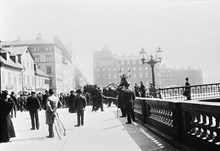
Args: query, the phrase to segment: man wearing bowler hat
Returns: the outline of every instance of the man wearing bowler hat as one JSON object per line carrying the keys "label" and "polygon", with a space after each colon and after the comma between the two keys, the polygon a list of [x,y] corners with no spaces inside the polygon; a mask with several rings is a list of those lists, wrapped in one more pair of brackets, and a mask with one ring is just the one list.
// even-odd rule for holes
{"label": "man wearing bowler hat", "polygon": [[126,124],[131,124],[131,117],[133,122],[135,121],[135,119],[133,105],[134,105],[135,95],[134,91],[129,88],[129,84],[130,85],[127,81],[125,82],[124,83],[124,90],[122,98],[123,102],[123,106],[125,110],[127,118],[127,120]]}
{"label": "man wearing bowler hat", "polygon": [[76,91],[77,96],[76,94],[75,105],[75,106],[77,114],[77,125],[74,126],[79,127],[81,123],[81,126],[85,125],[84,124],[84,112],[86,105],[86,98],[80,94],[83,92],[79,89]]}
{"label": "man wearing bowler hat", "polygon": [[28,97],[26,105],[28,111],[29,111],[31,119],[31,123],[32,127],[31,130],[39,129],[39,122],[38,109],[42,108],[41,107],[40,103],[36,95],[36,93],[37,92],[33,91],[32,90],[31,95],[32,96]]}

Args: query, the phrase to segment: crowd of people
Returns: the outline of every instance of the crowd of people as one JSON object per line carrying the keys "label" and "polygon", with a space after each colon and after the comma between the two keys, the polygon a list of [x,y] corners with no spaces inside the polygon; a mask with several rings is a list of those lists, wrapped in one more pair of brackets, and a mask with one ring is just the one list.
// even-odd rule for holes
{"label": "crowd of people", "polygon": [[[92,111],[97,112],[100,108],[103,113],[103,100],[108,100],[109,96],[103,95],[102,89],[95,85],[88,90],[85,86],[83,93],[80,88],[76,91],[72,90],[69,94],[65,94],[61,93],[59,96],[55,96],[53,91],[51,88],[48,92],[47,89],[44,94],[40,93],[36,94],[33,90],[30,94],[26,93],[20,94],[18,98],[13,91],[9,95],[7,90],[3,91],[0,94],[0,142],[8,142],[11,137],[16,137],[15,132],[13,124],[11,118],[16,118],[17,114],[15,113],[18,111],[22,112],[27,111],[29,112],[31,121],[31,130],[38,130],[40,127],[38,112],[40,110],[45,110],[46,116],[46,124],[48,124],[49,138],[54,137],[53,127],[54,119],[57,115],[57,108],[68,108],[69,113],[77,113],[77,122],[76,127],[83,126],[84,124],[84,110],[87,105],[92,105]],[[134,103],[135,97],[147,97],[146,93],[146,89],[142,81],[140,81],[140,86],[135,83],[134,89],[130,88],[130,85],[126,78],[121,80],[121,82],[117,90],[117,106],[121,111],[121,117],[127,117],[127,121],[126,124],[130,124],[135,121],[134,108]],[[189,79],[187,77],[186,80],[184,95],[188,98],[186,99],[191,100]]]}

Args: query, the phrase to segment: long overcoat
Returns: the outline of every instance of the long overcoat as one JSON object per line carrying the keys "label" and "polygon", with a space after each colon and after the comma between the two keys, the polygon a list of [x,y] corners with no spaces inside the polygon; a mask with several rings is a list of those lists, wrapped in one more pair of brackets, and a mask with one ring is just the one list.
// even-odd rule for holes
{"label": "long overcoat", "polygon": [[15,137],[15,133],[12,121],[11,122],[11,118],[9,114],[13,107],[14,103],[12,102],[7,102],[6,100],[2,99],[0,99],[0,142],[7,142],[9,141],[11,137]]}
{"label": "long overcoat", "polygon": [[54,123],[54,119],[56,113],[57,114],[56,110],[57,110],[59,99],[59,98],[54,95],[52,95],[47,98],[46,109],[46,124],[52,124]]}

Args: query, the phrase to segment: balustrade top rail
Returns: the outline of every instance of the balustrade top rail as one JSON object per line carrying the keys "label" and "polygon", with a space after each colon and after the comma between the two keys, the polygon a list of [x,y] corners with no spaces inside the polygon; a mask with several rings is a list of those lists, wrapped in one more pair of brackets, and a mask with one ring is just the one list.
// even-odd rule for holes
{"label": "balustrade top rail", "polygon": [[[199,99],[201,100],[204,99],[220,98],[220,83],[215,83],[211,84],[195,85],[193,85],[189,86],[191,98],[192,100]],[[157,91],[160,95],[161,98],[168,100],[186,100],[186,96],[183,95],[184,92],[186,87],[184,86],[180,87],[164,88],[161,88],[157,89]]]}

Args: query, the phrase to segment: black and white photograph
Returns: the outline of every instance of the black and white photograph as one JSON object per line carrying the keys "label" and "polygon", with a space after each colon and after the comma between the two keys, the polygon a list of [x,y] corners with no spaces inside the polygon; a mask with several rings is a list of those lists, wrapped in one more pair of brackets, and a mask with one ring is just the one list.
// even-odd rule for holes
{"label": "black and white photograph", "polygon": [[142,151],[220,151],[220,62],[220,0],[215,0],[0,0],[0,151]]}

